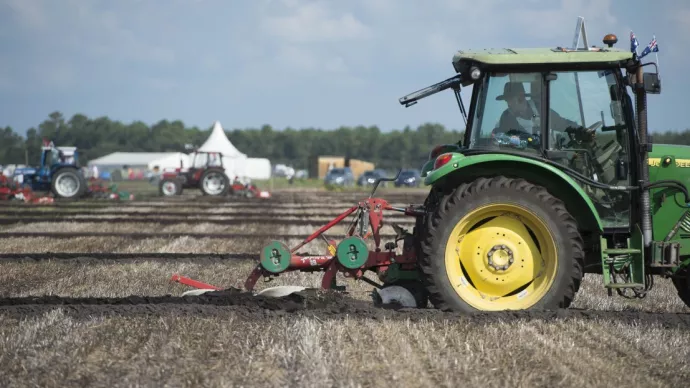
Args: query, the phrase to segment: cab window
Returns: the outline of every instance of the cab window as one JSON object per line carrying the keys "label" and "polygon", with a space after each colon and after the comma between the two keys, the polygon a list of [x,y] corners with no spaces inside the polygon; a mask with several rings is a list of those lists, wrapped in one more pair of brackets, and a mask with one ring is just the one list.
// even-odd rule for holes
{"label": "cab window", "polygon": [[[559,152],[551,153],[553,160],[574,170],[594,181],[609,185],[630,185],[630,175],[620,176],[616,171],[616,166],[621,163],[629,164],[628,131],[624,118],[622,104],[623,99],[615,74],[611,71],[579,71],[575,72],[554,72],[556,79],[549,80],[549,104],[550,108],[548,148]],[[598,208],[606,226],[627,226],[629,222],[629,212],[630,199],[627,193],[610,191],[583,184],[583,188]]]}
{"label": "cab window", "polygon": [[467,145],[470,149],[492,148],[507,149],[532,153],[539,153],[541,129],[540,111],[541,107],[541,94],[543,78],[541,73],[488,73],[484,79],[478,94],[469,141]]}

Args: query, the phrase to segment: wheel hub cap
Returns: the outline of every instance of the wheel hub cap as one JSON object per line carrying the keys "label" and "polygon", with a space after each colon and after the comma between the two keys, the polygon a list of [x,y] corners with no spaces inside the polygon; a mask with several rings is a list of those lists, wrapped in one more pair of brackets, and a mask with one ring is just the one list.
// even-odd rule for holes
{"label": "wheel hub cap", "polygon": [[507,271],[514,261],[513,251],[505,245],[495,245],[487,254],[487,261],[488,267],[496,271]]}

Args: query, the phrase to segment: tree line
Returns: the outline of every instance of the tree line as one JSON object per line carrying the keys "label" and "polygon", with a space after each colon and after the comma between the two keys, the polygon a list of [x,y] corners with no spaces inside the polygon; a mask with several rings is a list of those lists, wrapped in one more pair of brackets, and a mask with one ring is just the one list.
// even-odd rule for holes
{"label": "tree line", "polygon": [[[268,158],[272,164],[284,163],[299,169],[308,168],[309,159],[317,155],[329,156],[341,156],[373,162],[377,167],[386,169],[417,168],[425,161],[432,147],[439,144],[454,143],[462,139],[463,133],[457,130],[450,130],[439,124],[426,123],[414,129],[410,127],[384,132],[376,126],[341,127],[330,130],[311,128],[277,130],[268,125],[256,128],[226,130],[227,137],[242,152],[252,157]],[[74,146],[78,148],[82,165],[93,159],[115,152],[189,152],[184,145],[200,146],[208,137],[212,128],[187,127],[182,121],[162,120],[150,126],[139,121],[127,124],[104,117],[91,118],[77,113],[67,120],[61,112],[54,112],[35,128],[30,128],[24,137],[9,127],[0,128],[0,164],[39,164],[41,148],[44,139],[52,140],[56,146]],[[670,131],[654,134],[654,143],[690,145],[690,129],[683,131]]]}

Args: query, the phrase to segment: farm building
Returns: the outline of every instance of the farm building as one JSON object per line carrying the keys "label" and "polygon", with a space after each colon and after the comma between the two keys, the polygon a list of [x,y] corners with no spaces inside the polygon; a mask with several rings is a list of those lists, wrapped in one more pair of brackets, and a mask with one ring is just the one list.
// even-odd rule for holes
{"label": "farm building", "polygon": [[346,159],[345,157],[335,156],[317,156],[310,159],[308,168],[310,177],[318,177],[318,179],[323,179],[331,168],[335,168],[350,167],[355,177],[359,177],[363,173],[369,170],[373,170],[375,167],[374,163],[364,161],[355,159]]}

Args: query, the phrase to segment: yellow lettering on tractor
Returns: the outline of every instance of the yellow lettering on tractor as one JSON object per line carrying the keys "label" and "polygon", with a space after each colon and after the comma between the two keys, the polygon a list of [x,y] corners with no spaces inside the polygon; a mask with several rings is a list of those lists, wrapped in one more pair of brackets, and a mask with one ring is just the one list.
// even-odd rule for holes
{"label": "yellow lettering on tractor", "polygon": [[660,166],[661,162],[661,158],[649,158],[648,161],[648,166],[655,167],[656,167]]}
{"label": "yellow lettering on tractor", "polygon": [[683,168],[690,168],[690,159],[676,159],[675,162],[676,167]]}

